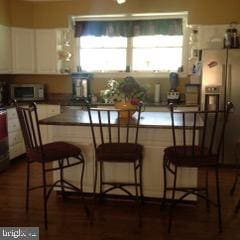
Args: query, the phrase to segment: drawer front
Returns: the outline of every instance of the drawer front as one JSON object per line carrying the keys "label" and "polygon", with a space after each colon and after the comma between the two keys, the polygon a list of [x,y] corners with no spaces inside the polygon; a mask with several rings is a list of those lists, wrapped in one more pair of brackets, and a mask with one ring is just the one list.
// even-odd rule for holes
{"label": "drawer front", "polygon": [[12,146],[19,143],[23,143],[23,137],[21,131],[16,131],[11,133],[10,133],[8,137],[9,146]]}
{"label": "drawer front", "polygon": [[10,133],[15,131],[19,131],[20,129],[20,124],[18,119],[12,119],[8,121],[8,132]]}
{"label": "drawer front", "polygon": [[145,106],[145,111],[148,112],[169,112],[169,108],[167,106],[165,107],[166,106],[161,107],[147,106],[146,108]]}
{"label": "drawer front", "polygon": [[187,107],[177,107],[176,110],[183,111],[198,111],[198,107],[196,106],[195,108],[194,106],[192,107],[188,106],[190,107],[185,106]]}

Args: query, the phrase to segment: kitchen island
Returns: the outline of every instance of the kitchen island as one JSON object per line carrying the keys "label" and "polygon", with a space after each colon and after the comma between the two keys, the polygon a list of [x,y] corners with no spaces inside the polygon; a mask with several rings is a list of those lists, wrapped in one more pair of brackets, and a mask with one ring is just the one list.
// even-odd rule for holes
{"label": "kitchen island", "polygon": [[[144,147],[143,172],[143,188],[144,196],[148,197],[161,198],[163,191],[163,174],[162,165],[164,149],[168,146],[172,144],[171,121],[170,114],[169,112],[143,112],[140,120],[139,141]],[[58,115],[41,120],[39,124],[48,125],[51,127],[51,141],[67,141],[81,147],[86,160],[86,164],[84,180],[84,192],[93,192],[94,166],[94,151],[88,114],[88,112],[83,110],[68,110]],[[105,175],[107,179],[115,180],[113,179],[127,180],[132,177],[131,166],[122,165],[120,163],[113,166],[107,166],[107,170]],[[182,168],[177,182],[179,186],[191,186],[193,187],[197,185],[197,169]],[[79,185],[79,171],[78,166],[70,170],[66,171],[65,176],[68,180],[75,184]],[[178,126],[181,127],[181,120],[176,118]],[[186,125],[192,126],[190,118]],[[202,125],[201,119],[199,119],[198,126]],[[115,190],[116,195],[123,192]],[[189,196],[192,201],[196,197]],[[56,173],[53,178],[57,178],[59,177]]]}

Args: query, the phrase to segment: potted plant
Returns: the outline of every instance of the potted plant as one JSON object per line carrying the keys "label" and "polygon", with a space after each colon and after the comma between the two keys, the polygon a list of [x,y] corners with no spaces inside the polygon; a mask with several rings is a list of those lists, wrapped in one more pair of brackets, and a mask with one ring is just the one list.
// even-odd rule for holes
{"label": "potted plant", "polygon": [[119,81],[115,80],[112,79],[107,82],[107,88],[103,91],[102,96],[103,98],[108,100],[109,103],[123,102],[127,103],[128,102],[134,105],[138,105],[140,101],[143,101],[145,97],[146,93],[146,89],[137,82],[133,77],[129,76],[124,79]]}
{"label": "potted plant", "polygon": [[102,93],[102,97],[107,100],[108,103],[114,103],[116,108],[119,109],[129,109],[136,110],[136,109],[140,102],[144,100],[146,93],[146,89],[137,82],[133,77],[129,76],[124,79],[119,81],[115,80],[112,79],[108,81],[107,85],[107,89],[105,89]]}

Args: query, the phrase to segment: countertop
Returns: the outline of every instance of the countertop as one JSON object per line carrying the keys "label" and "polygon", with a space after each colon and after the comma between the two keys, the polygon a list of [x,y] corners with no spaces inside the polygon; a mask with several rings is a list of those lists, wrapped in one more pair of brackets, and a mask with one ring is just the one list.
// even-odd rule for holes
{"label": "countertop", "polygon": [[[40,124],[49,125],[75,126],[88,126],[90,125],[88,113],[86,110],[67,110],[60,114],[55,116],[44,119],[39,122]],[[140,128],[171,128],[171,122],[170,113],[168,112],[142,112],[141,115],[140,124]],[[175,121],[176,125],[180,127],[182,126],[180,116],[176,116]],[[193,122],[191,118],[187,117],[186,118],[186,126],[192,127],[192,122]],[[116,115],[112,115],[112,125],[116,124],[117,122],[117,117]],[[201,127],[203,125],[202,121],[199,116],[197,123],[197,127]],[[103,123],[104,125],[104,120]],[[106,120],[105,123],[107,122]]]}
{"label": "countertop", "polygon": [[[47,101],[44,103],[51,104],[58,104],[62,106],[83,106],[86,104],[79,102],[75,102],[73,101],[61,103],[52,101]],[[156,107],[167,106],[170,104],[167,102],[161,102],[157,103],[151,102],[144,102],[144,105],[147,106]],[[93,106],[112,106],[115,104],[111,103],[96,102],[91,104]],[[174,103],[174,105],[179,106],[188,106],[190,107],[195,106],[199,106],[196,104],[185,104],[185,102],[180,102],[178,103]]]}
{"label": "countertop", "polygon": [[[46,104],[55,105],[59,105],[64,108],[62,109],[66,109],[69,107],[82,107],[86,104],[82,103],[76,102],[66,102],[62,103],[58,101],[40,101],[35,103],[40,104]],[[150,107],[167,107],[169,103],[165,102],[155,103],[151,102],[147,102],[143,104],[145,105],[143,106]],[[183,102],[179,103],[175,103],[174,105],[176,106],[183,107],[197,107],[200,105],[192,104],[186,104]],[[97,103],[92,104],[93,107],[102,106],[113,106],[113,104],[97,102]],[[28,105],[32,103],[28,101],[18,102],[19,105]],[[8,109],[9,108],[13,108],[14,106],[15,105],[4,105],[4,108]]]}

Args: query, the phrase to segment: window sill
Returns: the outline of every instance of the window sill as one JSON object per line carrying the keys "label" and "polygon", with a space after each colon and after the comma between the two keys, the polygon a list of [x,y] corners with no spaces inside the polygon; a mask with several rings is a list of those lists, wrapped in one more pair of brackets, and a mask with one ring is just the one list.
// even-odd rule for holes
{"label": "window sill", "polygon": [[[130,76],[138,78],[169,78],[169,76],[170,72],[133,72],[93,72],[94,78],[124,78],[128,76]],[[179,77],[181,78],[185,78],[188,76],[187,73],[186,73],[182,72],[184,73],[179,73]]]}

